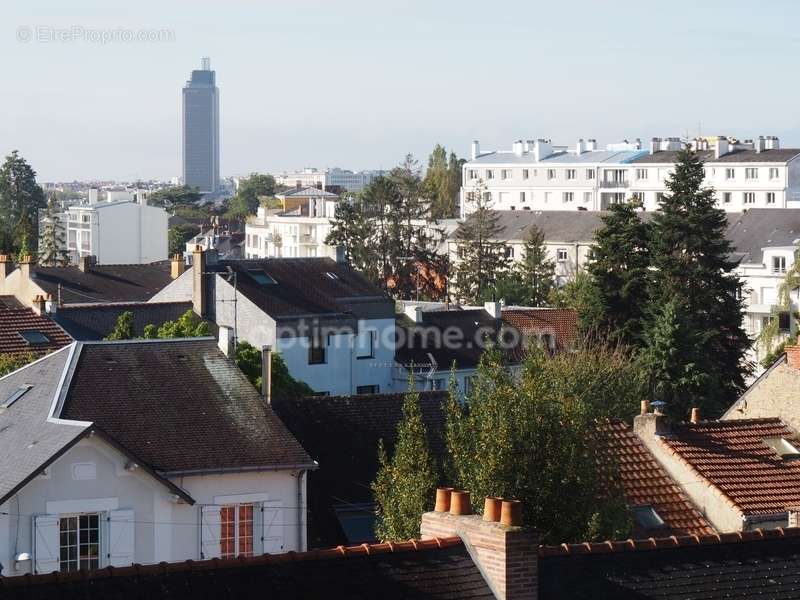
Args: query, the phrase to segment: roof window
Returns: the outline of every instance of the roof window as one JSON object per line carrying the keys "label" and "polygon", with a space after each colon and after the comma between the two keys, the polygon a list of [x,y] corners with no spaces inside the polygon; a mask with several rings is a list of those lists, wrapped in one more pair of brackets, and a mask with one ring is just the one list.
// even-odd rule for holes
{"label": "roof window", "polygon": [[784,438],[764,438],[763,442],[775,451],[782,459],[791,459],[800,457],[800,451],[795,445]]}
{"label": "roof window", "polygon": [[35,330],[29,330],[25,331],[20,331],[19,334],[29,345],[35,345],[48,344],[51,340],[46,335],[39,331]]}
{"label": "roof window", "polygon": [[277,283],[275,279],[268,274],[264,270],[258,269],[250,269],[245,272],[259,285],[271,285]]}
{"label": "roof window", "polygon": [[631,508],[632,515],[637,525],[643,529],[656,529],[663,528],[665,525],[664,521],[653,507],[649,505],[644,505],[640,506],[636,506]]}
{"label": "roof window", "polygon": [[8,408],[23,396],[31,389],[32,389],[33,385],[29,384],[24,384],[18,388],[0,405],[0,409],[6,409]]}
{"label": "roof window", "polygon": [[340,278],[339,277],[336,273],[330,272],[325,272],[325,274],[329,279],[333,280],[337,280]]}

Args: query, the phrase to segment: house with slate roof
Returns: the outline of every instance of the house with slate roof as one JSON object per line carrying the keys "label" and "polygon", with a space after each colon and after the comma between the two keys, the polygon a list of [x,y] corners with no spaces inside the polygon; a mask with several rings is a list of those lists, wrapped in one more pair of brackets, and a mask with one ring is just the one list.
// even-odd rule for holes
{"label": "house with slate roof", "polygon": [[306,550],[306,474],[317,466],[232,361],[223,354],[212,337],[181,340],[144,340],[125,342],[75,342],[0,379],[0,562],[3,576],[177,561]]}

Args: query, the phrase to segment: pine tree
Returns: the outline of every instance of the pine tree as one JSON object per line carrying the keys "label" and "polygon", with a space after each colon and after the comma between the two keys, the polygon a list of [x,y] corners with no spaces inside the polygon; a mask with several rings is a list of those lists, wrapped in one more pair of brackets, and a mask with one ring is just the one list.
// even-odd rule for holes
{"label": "pine tree", "polygon": [[637,202],[628,202],[610,205],[609,213],[603,217],[603,225],[595,234],[595,244],[592,249],[593,258],[587,269],[599,294],[602,310],[592,328],[604,335],[609,335],[613,340],[636,346],[642,345],[642,335],[649,302],[649,228],[636,214]]}
{"label": "pine tree", "polygon": [[459,256],[455,271],[455,286],[461,299],[467,302],[475,302],[490,295],[498,278],[502,276],[507,266],[506,251],[506,243],[497,240],[501,230],[498,214],[492,210],[485,184],[479,180],[475,189],[469,192],[468,200],[473,209],[459,225],[455,233]]}
{"label": "pine tree", "polygon": [[55,197],[51,197],[48,203],[47,209],[44,215],[41,235],[39,243],[38,263],[44,266],[65,266],[69,264],[70,258],[66,243],[65,228],[58,214],[56,204]]}
{"label": "pine tree", "polygon": [[397,430],[397,442],[390,460],[381,439],[378,451],[379,469],[372,487],[377,509],[376,536],[383,541],[401,541],[419,537],[419,516],[429,508],[438,479],[434,461],[428,447],[426,429],[422,419],[419,396],[412,384],[403,404],[403,416]]}
{"label": "pine tree", "polygon": [[45,198],[43,190],[36,182],[36,173],[15,149],[6,159],[0,170],[0,250],[6,254],[17,254],[23,237],[27,237],[28,243],[35,247],[38,233],[38,210],[45,207]]}
{"label": "pine tree", "polygon": [[[713,188],[703,188],[704,170],[697,154],[689,149],[680,153],[673,172],[666,182],[669,193],[664,196],[658,213],[653,218],[651,229],[652,280],[651,307],[661,307],[673,299],[679,303],[687,322],[686,328],[693,332],[692,338],[697,347],[686,355],[675,358],[688,364],[694,356],[704,356],[707,382],[695,399],[695,405],[712,418],[737,398],[745,388],[745,378],[752,368],[745,357],[751,343],[742,327],[743,302],[741,281],[733,273],[736,263],[731,260],[732,246],[726,237],[727,221],[724,211],[717,208]],[[655,320],[657,309],[651,318]]]}
{"label": "pine tree", "polygon": [[523,246],[523,257],[514,267],[519,276],[524,305],[537,307],[545,306],[551,290],[554,284],[555,270],[555,263],[548,258],[544,232],[535,225],[529,228],[528,234]]}
{"label": "pine tree", "polygon": [[342,248],[348,263],[355,269],[373,281],[378,281],[377,258],[374,246],[370,242],[373,232],[361,198],[350,193],[346,193],[341,196],[336,206],[335,215],[331,222],[331,228],[325,242],[326,244]]}
{"label": "pine tree", "polygon": [[459,160],[455,154],[451,152],[448,159],[446,148],[437,143],[428,159],[428,166],[423,184],[424,193],[429,201],[431,214],[434,218],[449,218],[456,217],[458,212],[458,197],[461,185],[461,175],[463,160]]}

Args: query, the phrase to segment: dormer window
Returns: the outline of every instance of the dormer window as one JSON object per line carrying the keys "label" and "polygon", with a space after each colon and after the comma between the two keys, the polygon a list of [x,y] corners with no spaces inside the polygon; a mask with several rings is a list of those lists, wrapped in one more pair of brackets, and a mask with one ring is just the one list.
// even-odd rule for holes
{"label": "dormer window", "polygon": [[793,442],[791,442],[784,438],[764,438],[763,441],[766,445],[773,449],[782,459],[794,459],[800,457],[800,452]]}

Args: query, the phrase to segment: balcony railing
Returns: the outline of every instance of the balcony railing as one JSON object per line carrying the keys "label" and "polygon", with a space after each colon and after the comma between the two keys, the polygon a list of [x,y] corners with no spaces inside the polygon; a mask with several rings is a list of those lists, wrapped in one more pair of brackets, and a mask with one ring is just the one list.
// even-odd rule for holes
{"label": "balcony railing", "polygon": [[626,188],[629,186],[629,182],[626,180],[600,180],[600,188]]}

